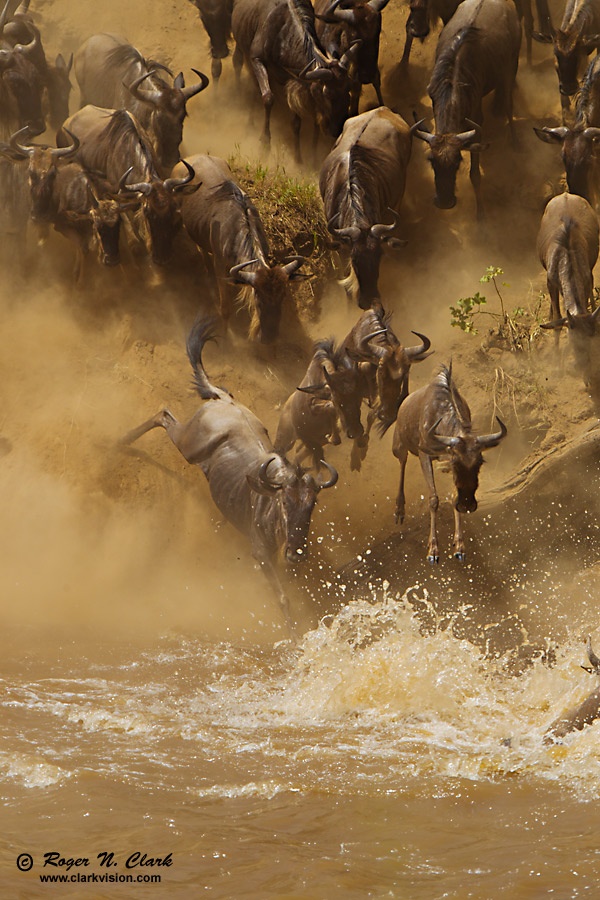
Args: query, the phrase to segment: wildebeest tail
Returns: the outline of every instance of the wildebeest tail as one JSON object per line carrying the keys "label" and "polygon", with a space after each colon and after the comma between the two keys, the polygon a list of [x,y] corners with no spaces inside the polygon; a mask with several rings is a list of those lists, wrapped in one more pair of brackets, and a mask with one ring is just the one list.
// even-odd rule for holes
{"label": "wildebeest tail", "polygon": [[192,382],[195,389],[203,399],[220,399],[223,395],[227,396],[227,392],[211,384],[202,363],[202,353],[204,345],[209,341],[216,339],[215,330],[217,319],[212,317],[197,319],[191,330],[186,343],[187,354],[192,368],[193,374]]}

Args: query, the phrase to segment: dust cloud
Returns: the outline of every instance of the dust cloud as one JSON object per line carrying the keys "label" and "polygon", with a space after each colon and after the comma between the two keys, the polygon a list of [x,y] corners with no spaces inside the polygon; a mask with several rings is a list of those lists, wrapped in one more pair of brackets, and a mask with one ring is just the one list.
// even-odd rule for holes
{"label": "dust cloud", "polygon": [[[142,266],[105,272],[93,265],[83,288],[74,287],[72,249],[54,233],[39,247],[33,228],[21,261],[14,259],[0,289],[0,376],[2,407],[0,422],[0,555],[4,616],[7,626],[41,625],[57,632],[74,628],[128,635],[174,631],[261,642],[285,636],[277,606],[251,558],[247,542],[219,517],[201,473],[188,466],[160,429],[150,433],[131,448],[119,448],[118,437],[166,405],[182,420],[198,408],[184,351],[185,337],[197,313],[214,309],[214,288],[199,262],[157,273]],[[491,145],[481,158],[487,221],[478,224],[466,162],[460,172],[457,208],[445,212],[432,207],[433,184],[422,144],[415,140],[400,231],[410,245],[386,260],[381,272],[382,295],[401,341],[411,344],[413,330],[428,334],[437,353],[413,370],[412,388],[427,382],[440,364],[453,359],[456,378],[472,407],[477,431],[489,431],[495,412],[505,417],[512,437],[490,453],[480,492],[488,501],[531,450],[571,437],[596,413],[579,380],[567,372],[558,386],[550,339],[539,337],[532,352],[518,358],[490,345],[484,319],[478,336],[463,336],[451,327],[448,307],[482,288],[479,279],[489,264],[505,270],[507,303],[534,311],[545,282],[535,252],[535,237],[545,199],[561,185],[559,154],[536,139],[530,124],[556,123],[559,109],[555,78],[544,48],[537,48],[534,69],[521,68],[515,101],[517,148],[513,151],[507,129],[486,110],[486,132]],[[322,496],[312,521],[311,562],[297,578],[293,591],[294,611],[304,628],[350,594],[362,561],[368,549],[378,576],[396,582],[401,591],[423,574],[427,505],[417,461],[409,461],[407,493],[409,528],[402,542],[394,530],[392,516],[398,474],[389,432],[381,441],[374,437],[362,474],[349,471],[350,446],[333,447],[327,458],[341,471],[338,487]],[[209,72],[208,44],[193,4],[184,2],[76,3],[71,0],[33,0],[32,11],[40,25],[48,57],[66,56],[91,34],[104,30],[123,34],[142,51],[193,77],[191,66]],[[274,114],[274,148],[266,159],[257,139],[263,115],[247,72],[239,95],[228,59],[217,93],[213,85],[190,104],[182,155],[201,152],[263,161],[315,179],[311,166],[298,167],[290,160],[288,119]],[[211,378],[250,406],[274,434],[280,407],[301,376],[307,361],[282,349],[265,358],[239,335],[206,350],[206,366]],[[381,52],[384,96],[406,118],[431,115],[425,88],[435,41],[415,46],[410,76],[398,71],[407,9],[392,4],[386,10]],[[498,559],[497,548],[511,543],[511,525],[498,502],[493,507],[494,538],[477,539],[484,516],[469,517],[465,530],[480,569],[478,588],[503,594],[503,616],[515,608]],[[358,317],[334,281],[325,293],[320,320],[305,325],[311,340],[331,334],[341,340]],[[474,590],[472,565],[457,574],[446,559],[433,580],[447,601],[457,578],[464,595]],[[437,475],[443,505],[449,510],[450,479]],[[538,532],[531,558],[546,552],[548,531]],[[442,526],[448,543],[450,513],[443,513]],[[488,306],[499,313],[489,284]],[[78,90],[74,85],[71,110],[78,108]]]}

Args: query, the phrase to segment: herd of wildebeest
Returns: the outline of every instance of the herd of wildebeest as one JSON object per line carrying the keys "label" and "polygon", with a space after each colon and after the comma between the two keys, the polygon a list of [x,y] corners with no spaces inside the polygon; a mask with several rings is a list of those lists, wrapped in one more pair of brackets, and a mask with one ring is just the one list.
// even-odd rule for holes
{"label": "herd of wildebeest", "polygon": [[[410,394],[409,368],[429,355],[430,339],[416,331],[416,346],[402,347],[383,308],[378,283],[384,249],[403,243],[396,237],[413,138],[424,142],[433,171],[435,205],[446,210],[456,204],[456,181],[463,154],[468,152],[478,217],[485,217],[478,155],[485,148],[482,99],[494,92],[493,113],[504,116],[513,139],[512,97],[519,63],[523,22],[529,63],[532,38],[553,43],[564,124],[535,129],[540,139],[561,145],[568,190],[549,201],[541,222],[537,245],[551,298],[550,329],[567,328],[571,346],[588,382],[594,365],[591,350],[596,324],[592,271],[598,257],[598,220],[594,209],[600,127],[600,57],[587,58],[600,45],[600,0],[568,0],[560,28],[554,28],[545,0],[536,0],[537,32],[530,0],[410,0],[402,65],[409,66],[412,39],[424,39],[438,19],[443,21],[428,87],[433,109],[433,131],[421,120],[410,123],[384,104],[378,64],[379,40],[388,0],[304,0],[193,0],[209,37],[214,92],[231,45],[238,83],[245,63],[256,82],[264,108],[263,142],[268,146],[273,105],[291,114],[295,158],[301,161],[301,124],[310,124],[324,212],[332,242],[347,270],[342,283],[359,319],[338,345],[331,339],[318,341],[302,381],[284,405],[274,442],[257,416],[208,378],[202,362],[203,345],[242,308],[249,322],[248,340],[270,343],[278,341],[283,304],[290,303],[305,260],[297,255],[277,261],[271,253],[258,210],[222,159],[197,153],[180,160],[183,126],[191,100],[207,88],[210,79],[196,69],[192,85],[117,34],[94,34],[66,61],[61,54],[49,64],[29,1],[8,0],[0,16],[0,235],[24,235],[30,221],[43,230],[51,226],[76,246],[78,279],[84,276],[83,258],[96,254],[101,265],[117,266],[124,248],[147,254],[153,265],[169,268],[176,234],[183,228],[214,275],[220,316],[196,321],[186,346],[198,394],[205,402],[186,425],[165,408],[123,438],[129,444],[154,427],[163,427],[187,461],[202,468],[218,509],[245,535],[278,596],[289,627],[292,623],[276,560],[281,553],[290,564],[305,556],[311,515],[320,490],[336,485],[337,473],[324,458],[325,447],[347,437],[352,441],[351,468],[361,468],[373,424],[382,434],[394,424],[393,451],[401,467],[395,522],[404,520],[404,471],[409,453],[418,457],[427,483],[431,519],[427,558],[438,562],[436,523],[438,501],[431,462],[440,458],[449,463],[456,487],[454,557],[465,559],[461,514],[473,511],[483,450],[496,446],[507,433],[501,420],[496,434],[475,435],[468,405],[454,383],[451,366],[443,366],[430,384]],[[373,85],[380,106],[359,114],[362,85]],[[69,113],[72,69],[80,90],[80,109]],[[56,147],[34,141],[48,126],[56,131]],[[327,157],[318,156],[320,134],[330,141]]]}

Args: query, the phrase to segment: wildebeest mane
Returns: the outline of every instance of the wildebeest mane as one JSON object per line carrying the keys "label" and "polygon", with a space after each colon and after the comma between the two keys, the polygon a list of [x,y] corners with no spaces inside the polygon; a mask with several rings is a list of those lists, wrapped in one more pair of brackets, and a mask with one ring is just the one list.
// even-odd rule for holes
{"label": "wildebeest mane", "polygon": [[459,30],[451,43],[441,54],[435,64],[428,89],[434,103],[444,108],[460,88],[472,90],[478,79],[478,73],[465,66],[458,58],[461,50],[471,44],[476,43],[479,39],[480,29],[474,25],[469,25]]}
{"label": "wildebeest mane", "polygon": [[140,125],[132,114],[126,110],[122,109],[116,111],[110,115],[108,124],[102,133],[103,137],[113,146],[119,143],[129,142],[131,148],[136,145],[139,149],[142,157],[150,172],[155,171],[155,160],[153,148],[145,138]]}
{"label": "wildebeest mane", "polygon": [[450,417],[446,419],[446,423],[455,427],[457,431],[461,429],[469,431],[471,428],[471,420],[470,411],[468,407],[455,385],[452,376],[452,362],[448,366],[442,364],[436,380],[447,390],[450,409]]}
{"label": "wildebeest mane", "polygon": [[242,259],[251,259],[256,257],[258,250],[263,257],[268,257],[268,244],[263,225],[257,210],[248,197],[234,181],[225,181],[211,190],[210,199],[214,204],[220,201],[235,203],[246,220],[247,228],[238,233],[240,255]]}
{"label": "wildebeest mane", "polygon": [[595,56],[587,69],[579,90],[575,96],[576,111],[575,126],[580,125],[586,126],[590,124],[588,118],[593,99],[593,92],[596,85],[598,85],[597,89],[600,94],[600,59]]}
{"label": "wildebeest mane", "polygon": [[335,343],[334,338],[330,338],[322,339],[316,342],[314,346],[314,357],[320,360],[327,360],[331,361],[336,369],[344,366],[347,357],[345,348],[342,343],[335,348]]}
{"label": "wildebeest mane", "polygon": [[326,55],[321,44],[316,32],[314,10],[310,0],[288,0],[289,5],[292,12],[295,16],[304,34],[304,50],[313,58],[315,48],[324,56]]}
{"label": "wildebeest mane", "polygon": [[367,224],[373,224],[379,220],[381,212],[378,201],[380,194],[379,186],[382,176],[385,172],[387,160],[385,154],[376,148],[366,148],[355,142],[349,150],[348,176],[349,188],[349,199],[353,210],[358,217],[365,219]]}
{"label": "wildebeest mane", "polygon": [[[115,70],[124,70],[125,68],[134,64],[138,64],[142,70],[151,71],[157,64],[164,70],[163,64],[158,64],[156,60],[144,58],[136,48],[129,44],[120,44],[107,53],[101,70],[109,73]],[[155,74],[153,77],[155,81],[159,80]]]}

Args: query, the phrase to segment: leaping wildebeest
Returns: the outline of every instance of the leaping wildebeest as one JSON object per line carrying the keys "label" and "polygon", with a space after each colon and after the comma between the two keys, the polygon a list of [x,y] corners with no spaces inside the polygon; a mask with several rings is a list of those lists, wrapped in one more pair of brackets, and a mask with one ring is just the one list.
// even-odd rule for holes
{"label": "leaping wildebeest", "polygon": [[412,364],[423,361],[431,355],[429,339],[423,334],[412,332],[422,341],[419,345],[403,347],[391,326],[391,314],[387,314],[379,302],[364,312],[343,341],[343,346],[347,356],[359,366],[363,396],[369,407],[366,432],[363,440],[355,442],[351,459],[351,469],[360,470],[362,461],[366,455],[371,428],[376,420],[381,437],[396,420],[399,408],[409,394],[409,377]]}
{"label": "leaping wildebeest", "polygon": [[211,72],[215,88],[222,73],[222,65],[221,60],[229,55],[228,40],[231,36],[231,20],[233,5],[233,0],[191,0],[198,10],[203,26],[209,37],[211,57]]}
{"label": "leaping wildebeest", "polygon": [[[298,270],[306,260],[298,255],[281,265],[272,263],[266,234],[258,211],[250,199],[234,181],[232,171],[223,159],[200,154],[184,161],[195,171],[198,189],[193,196],[185,198],[182,204],[182,218],[187,232],[202,251],[207,261],[211,260],[219,291],[221,315],[226,328],[233,311],[236,296],[250,317],[249,338],[264,343],[271,343],[278,337],[283,307],[293,308],[290,286],[295,280],[304,277]],[[174,175],[181,169],[181,164],[174,171]]]}
{"label": "leaping wildebeest", "polygon": [[57,146],[71,146],[73,134],[80,142],[75,158],[87,169],[106,178],[116,192],[119,187],[124,192],[136,195],[139,200],[139,212],[135,215],[141,219],[144,243],[155,265],[167,265],[172,255],[175,235],[181,226],[181,201],[184,194],[197,190],[198,184],[191,184],[194,174],[191,169],[184,178],[169,177],[163,181],[158,172],[155,152],[150,138],[132,114],[125,110],[102,109],[88,104],[69,118],[57,134]]}
{"label": "leaping wildebeest", "polygon": [[[547,273],[547,286],[550,297],[550,321],[541,327],[557,329],[567,326],[574,354],[576,366],[582,371],[585,381],[597,380],[592,357],[592,338],[595,334],[600,306],[593,310],[594,297],[593,270],[599,254],[599,223],[595,212],[585,199],[575,194],[564,193],[555,197],[549,202],[543,215],[537,241],[538,255]],[[563,318],[560,308],[560,294],[563,298],[565,313]]]}
{"label": "leaping wildebeest", "polygon": [[168,68],[154,60],[147,60],[123,36],[103,33],[91,37],[76,51],[74,67],[81,94],[81,106],[91,105],[108,109],[128,109],[150,136],[153,142],[159,174],[164,178],[178,161],[187,102],[208,86],[208,78],[193,68],[200,81],[186,88],[183,73],[178,74],[172,84],[164,79],[170,75]]}
{"label": "leaping wildebeest", "polygon": [[565,10],[560,28],[544,33],[537,33],[533,35],[539,41],[553,44],[563,115],[563,122],[570,105],[570,98],[579,91],[579,74],[591,52],[600,50],[600,0],[567,0]]}
{"label": "leaping wildebeest", "polygon": [[430,533],[427,554],[428,562],[439,563],[437,535],[437,516],[439,501],[435,485],[432,462],[441,458],[449,462],[456,490],[454,505],[455,529],[453,545],[454,557],[462,562],[465,558],[461,514],[477,510],[476,492],[478,485],[479,471],[483,462],[483,451],[497,445],[507,434],[506,426],[496,417],[501,430],[497,433],[480,436],[473,434],[469,406],[455,386],[450,367],[443,366],[440,372],[431,383],[410,394],[400,407],[393,439],[393,454],[399,459],[401,470],[395,515],[396,523],[403,522],[405,511],[404,479],[409,452],[418,457],[428,487],[430,514]]}
{"label": "leaping wildebeest", "polygon": [[317,342],[313,356],[301,383],[284,404],[279,421],[275,442],[276,450],[286,454],[299,442],[302,446],[302,453],[312,456],[313,465],[317,470],[324,457],[324,444],[340,444],[340,426],[345,429],[348,439],[360,441],[364,433],[360,415],[363,396],[361,377],[357,364],[349,358],[343,345],[335,349],[333,338]]}
{"label": "leaping wildebeest", "polygon": [[599,195],[598,148],[600,141],[600,56],[596,56],[589,65],[576,101],[575,117],[572,127],[567,126],[534,128],[535,132],[540,139],[547,143],[558,143],[561,147],[561,152],[569,192],[580,195],[593,204]]}
{"label": "leaping wildebeest", "polygon": [[302,118],[309,117],[315,120],[314,145],[316,150],[319,128],[327,135],[337,138],[349,113],[351,77],[350,69],[360,45],[356,42],[339,58],[331,57],[322,47],[316,33],[314,11],[310,0],[235,0],[232,18],[232,31],[236,46],[233,57],[233,62],[238,79],[244,60],[252,71],[259,87],[265,112],[262,140],[270,146],[270,121],[275,89],[283,91],[288,106],[293,115],[294,148],[296,160],[301,163],[300,132]]}
{"label": "leaping wildebeest", "polygon": [[320,490],[334,486],[337,481],[337,471],[324,462],[328,478],[314,477],[276,451],[264,425],[249,409],[237,401],[225,390],[211,384],[202,364],[203,345],[212,337],[213,320],[202,320],[195,324],[188,339],[187,348],[196,392],[206,401],[187,423],[179,423],[168,409],[162,409],[154,417],[128,433],[122,441],[128,445],[155,427],[162,427],[188,463],[200,466],[207,479],[213,500],[225,518],[250,540],[254,557],[259,562],[276,593],[288,626],[292,632],[288,601],[276,569],[276,558],[282,550],[287,563],[296,564],[305,558],[311,516]]}
{"label": "leaping wildebeest", "polygon": [[513,0],[463,0],[441,33],[436,52],[436,63],[427,89],[434,105],[435,134],[419,128],[414,134],[429,145],[429,160],[433,167],[435,186],[434,202],[439,208],[450,209],[456,205],[456,179],[464,150],[471,153],[470,177],[476,197],[478,218],[483,214],[480,185],[479,155],[481,150],[482,99],[494,90],[494,107],[496,112],[505,114],[513,135],[512,96],[517,71],[521,38],[521,26]]}
{"label": "leaping wildebeest", "polygon": [[[544,735],[544,744],[550,744],[558,741],[573,731],[579,731],[595,722],[600,716],[600,683],[581,703],[564,711],[547,729]],[[591,668],[582,666],[587,672],[599,678],[600,674],[600,660],[593,651],[591,637],[587,636],[586,651]]]}
{"label": "leaping wildebeest", "polygon": [[[378,277],[383,248],[402,246],[404,242],[392,236],[400,221],[397,213],[404,194],[407,168],[411,153],[412,135],[419,124],[409,127],[403,118],[384,106],[347,120],[340,137],[322,165],[319,184],[330,232],[341,245],[348,248],[350,271],[343,283],[349,297],[363,309],[369,309],[373,302],[379,299]],[[384,219],[394,218],[393,224],[384,224]]]}
{"label": "leaping wildebeest", "polygon": [[379,105],[384,106],[378,61],[382,18],[382,11],[390,0],[315,0],[314,7],[317,20],[317,33],[322,45],[331,56],[342,56],[356,40],[360,40],[353,65],[355,82],[351,85],[351,99],[350,112],[352,116],[358,114],[361,86],[368,84],[372,84],[376,92]]}

